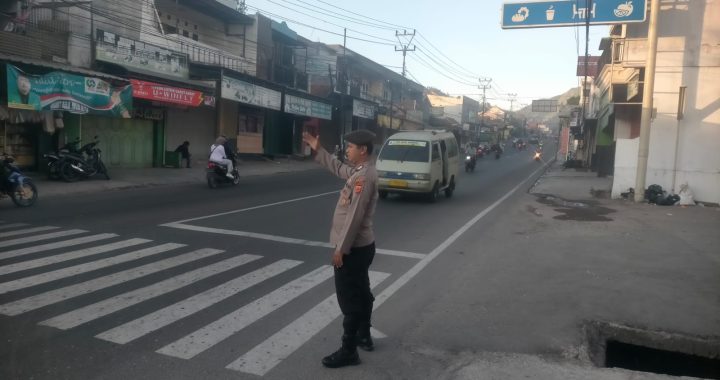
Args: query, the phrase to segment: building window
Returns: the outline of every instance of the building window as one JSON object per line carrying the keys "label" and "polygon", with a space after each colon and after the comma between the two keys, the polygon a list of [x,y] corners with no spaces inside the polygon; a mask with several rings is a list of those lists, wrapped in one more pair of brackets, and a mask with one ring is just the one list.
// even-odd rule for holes
{"label": "building window", "polygon": [[391,93],[389,88],[388,87],[384,87],[383,90],[383,99],[388,101],[391,100]]}
{"label": "building window", "polygon": [[360,97],[365,98],[367,98],[369,94],[369,83],[366,81],[362,81],[360,87]]}
{"label": "building window", "polygon": [[192,34],[192,39],[196,41],[198,41],[198,35],[195,33]]}
{"label": "building window", "polygon": [[184,37],[189,37],[189,32],[187,30],[183,30],[183,33],[182,33]]}
{"label": "building window", "polygon": [[170,14],[168,14],[167,17],[168,20],[172,20],[172,18]]}
{"label": "building window", "polygon": [[194,29],[197,30],[198,30],[198,26],[196,25],[194,25]]}

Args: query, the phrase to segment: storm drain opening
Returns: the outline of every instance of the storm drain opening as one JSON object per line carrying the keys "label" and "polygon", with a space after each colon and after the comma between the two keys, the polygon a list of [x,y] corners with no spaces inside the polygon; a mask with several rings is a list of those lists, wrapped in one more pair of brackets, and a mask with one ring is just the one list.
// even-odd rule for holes
{"label": "storm drain opening", "polygon": [[617,368],[675,376],[686,376],[711,379],[720,379],[720,337],[703,337],[660,331],[656,331],[612,323],[593,321],[585,325],[589,358],[596,367]]}

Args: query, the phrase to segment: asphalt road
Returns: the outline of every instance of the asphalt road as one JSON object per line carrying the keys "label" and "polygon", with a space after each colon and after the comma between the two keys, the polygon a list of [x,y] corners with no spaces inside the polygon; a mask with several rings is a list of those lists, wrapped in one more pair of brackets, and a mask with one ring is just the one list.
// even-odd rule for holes
{"label": "asphalt road", "polygon": [[[0,328],[0,379],[102,379],[299,378],[337,378],[342,373],[321,368],[320,358],[339,347],[340,319],[334,296],[329,250],[326,245],[333,208],[342,182],[323,170],[244,179],[238,187],[209,190],[204,183],[46,198],[30,209],[15,209],[8,201],[0,204]],[[361,354],[365,365],[341,372],[349,378],[416,378],[418,368],[406,368],[391,359],[395,351],[407,351],[401,337],[429,303],[445,294],[472,293],[478,290],[450,288],[448,276],[454,276],[466,263],[456,261],[458,256],[479,257],[484,247],[500,243],[487,233],[542,172],[543,164],[531,161],[532,150],[520,152],[509,149],[499,161],[490,156],[479,160],[475,173],[461,173],[454,196],[432,204],[414,197],[393,197],[379,202],[375,221],[378,252],[370,271],[378,306],[374,316],[377,352]],[[462,342],[462,331],[454,331]],[[472,275],[469,265],[464,276]]]}

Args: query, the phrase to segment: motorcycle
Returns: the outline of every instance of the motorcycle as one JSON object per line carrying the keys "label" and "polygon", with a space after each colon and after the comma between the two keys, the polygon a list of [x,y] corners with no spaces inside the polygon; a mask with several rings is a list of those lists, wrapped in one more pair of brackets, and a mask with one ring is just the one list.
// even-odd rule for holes
{"label": "motorcycle", "polygon": [[536,151],[533,158],[535,161],[540,162],[542,159],[542,152]]}
{"label": "motorcycle", "polygon": [[6,195],[10,197],[15,205],[21,207],[25,207],[32,206],[36,201],[38,197],[37,188],[30,178],[24,176],[18,167],[14,163],[14,159],[6,154],[3,154],[1,164],[3,168],[4,178],[0,178],[0,198]]}
{"label": "motorcycle", "polygon": [[70,153],[63,155],[58,164],[61,177],[67,182],[73,182],[83,178],[88,178],[98,174],[103,174],[106,179],[110,179],[107,169],[101,158],[101,150],[96,146],[100,143],[96,135],[94,141],[85,145],[79,149],[79,153]]}
{"label": "motorcycle", "polygon": [[81,141],[78,137],[75,141],[69,142],[59,149],[55,151],[47,153],[42,156],[47,160],[48,170],[48,179],[53,180],[57,180],[62,178],[60,168],[62,166],[64,155],[71,154],[82,155],[81,151],[77,147]]}
{"label": "motorcycle", "polygon": [[466,155],[465,162],[465,171],[468,172],[474,172],[474,171],[476,164],[476,158],[471,155]]}
{"label": "motorcycle", "polygon": [[233,186],[239,184],[239,175],[236,163],[233,159],[233,170],[231,173],[234,177],[231,179],[227,177],[227,166],[213,161],[208,161],[206,175],[208,187],[212,189],[217,188],[221,184],[231,183]]}

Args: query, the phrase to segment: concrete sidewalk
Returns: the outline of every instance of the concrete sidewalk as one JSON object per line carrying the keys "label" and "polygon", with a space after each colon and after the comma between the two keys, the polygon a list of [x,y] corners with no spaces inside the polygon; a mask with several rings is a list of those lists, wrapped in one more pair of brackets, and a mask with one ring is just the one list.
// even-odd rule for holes
{"label": "concrete sidewalk", "polygon": [[612,177],[598,177],[596,172],[574,169],[567,169],[563,167],[562,163],[558,161],[554,161],[545,173],[535,184],[530,191],[531,194],[540,194],[551,195],[568,200],[583,200],[597,198],[609,198],[612,186]]}
{"label": "concrete sidewalk", "polygon": [[[72,183],[68,183],[61,180],[49,180],[44,173],[27,173],[36,184],[41,197],[50,197],[60,195],[88,193],[103,191],[170,185],[174,184],[205,183],[205,165],[196,164],[193,168],[153,168],[127,169],[109,168],[110,181],[98,176]],[[320,168],[312,159],[278,158],[274,160],[250,157],[238,160],[238,168],[241,178],[311,170]]]}

